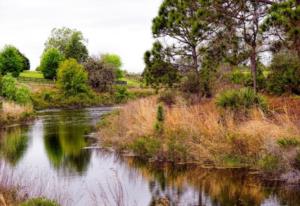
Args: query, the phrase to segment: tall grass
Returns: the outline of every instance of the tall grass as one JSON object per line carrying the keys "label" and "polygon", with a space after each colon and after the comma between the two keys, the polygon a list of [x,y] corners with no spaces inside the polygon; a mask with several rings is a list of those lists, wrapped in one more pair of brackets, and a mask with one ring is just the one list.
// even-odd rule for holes
{"label": "tall grass", "polygon": [[7,123],[17,122],[21,121],[26,120],[30,117],[33,112],[33,109],[31,105],[19,105],[13,102],[10,102],[4,101],[0,107],[0,123],[1,123],[0,127]]}
{"label": "tall grass", "polygon": [[267,155],[272,155],[279,159],[280,164],[278,169],[291,168],[294,157],[294,153],[280,148],[278,141],[285,137],[292,137],[299,141],[300,139],[300,131],[295,118],[287,113],[272,113],[267,116],[258,108],[254,108],[250,109],[248,116],[242,120],[235,118],[235,111],[227,111],[225,114],[220,112],[213,101],[203,102],[192,106],[184,105],[178,105],[171,108],[165,108],[165,112],[164,131],[163,135],[156,135],[154,126],[156,118],[157,102],[155,97],[131,102],[112,115],[105,118],[102,125],[99,130],[99,137],[103,144],[114,146],[118,149],[127,149],[142,137],[150,137],[160,141],[160,145],[161,151],[156,153],[154,157],[158,159],[163,155],[170,160],[177,161],[195,161],[201,163],[205,163],[209,162],[217,166],[226,166],[233,161],[239,165],[249,165],[253,167],[261,167],[256,163]]}

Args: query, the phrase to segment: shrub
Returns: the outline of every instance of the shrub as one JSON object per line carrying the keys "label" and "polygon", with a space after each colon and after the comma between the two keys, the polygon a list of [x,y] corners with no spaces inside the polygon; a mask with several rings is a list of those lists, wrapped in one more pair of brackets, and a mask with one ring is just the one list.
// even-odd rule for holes
{"label": "shrub", "polygon": [[286,52],[281,52],[275,55],[273,59],[270,67],[271,71],[270,75],[268,79],[268,90],[273,93],[277,94],[281,94],[286,92],[300,94],[300,61],[299,57],[295,54],[291,52],[288,52],[284,51]]}
{"label": "shrub", "polygon": [[127,101],[129,97],[129,93],[127,89],[127,87],[123,86],[117,86],[116,89],[115,94],[116,102],[119,103],[123,103]]}
{"label": "shrub", "polygon": [[48,79],[55,79],[57,75],[57,70],[61,61],[63,61],[64,57],[63,56],[58,50],[54,48],[50,48],[44,52],[41,58],[40,66],[39,68],[42,72],[43,73],[45,78]]}
{"label": "shrub", "polygon": [[199,79],[196,73],[195,75],[195,72],[191,72],[186,75],[186,76],[182,81],[181,86],[181,90],[186,93],[196,94],[200,92],[200,90],[201,92]]}
{"label": "shrub", "polygon": [[158,99],[158,102],[161,102],[167,105],[168,106],[170,106],[176,103],[176,92],[173,90],[172,90],[169,89],[165,91],[161,93]]}
{"label": "shrub", "polygon": [[293,137],[291,138],[284,138],[280,139],[277,141],[278,145],[284,148],[295,146],[298,146],[300,144],[299,140]]}
{"label": "shrub", "polygon": [[156,132],[161,133],[163,132],[164,128],[163,129],[164,125],[163,126],[165,118],[164,109],[162,105],[159,105],[157,111],[156,122],[154,126]]}
{"label": "shrub", "polygon": [[258,164],[260,168],[267,172],[274,172],[279,169],[279,161],[278,157],[269,154],[269,155],[264,156],[263,158],[259,160]]}
{"label": "shrub", "polygon": [[85,62],[84,67],[88,73],[89,81],[89,85],[95,90],[99,92],[107,92],[111,91],[116,78],[113,65],[104,63],[99,58],[93,57],[91,57]]}
{"label": "shrub", "polygon": [[11,73],[14,77],[18,77],[24,68],[24,60],[21,55],[20,57],[19,51],[14,47],[12,46],[7,46],[1,51],[0,56],[0,74],[5,75],[9,73]]}
{"label": "shrub", "polygon": [[16,84],[16,80],[12,75],[8,74],[9,75],[5,75],[2,79],[2,86],[1,95],[7,99],[13,101],[15,100],[16,92],[17,89]]}
{"label": "shrub", "polygon": [[15,97],[15,101],[19,104],[24,105],[31,103],[30,92],[28,88],[24,86],[19,87],[16,91]]}
{"label": "shrub", "polygon": [[34,198],[36,199],[31,199],[25,202],[20,204],[20,206],[59,206],[59,204],[53,201],[45,199],[46,198]]}
{"label": "shrub", "polygon": [[149,158],[153,157],[159,152],[161,143],[158,140],[151,137],[142,137],[137,139],[132,143],[131,148],[136,155],[143,158]]}
{"label": "shrub", "polygon": [[58,70],[58,74],[57,76],[58,80],[57,82],[58,86],[61,90],[66,96],[74,96],[81,93],[87,93],[89,92],[89,88],[87,84],[88,82],[88,75],[87,73],[81,65],[77,63],[78,62],[74,59],[68,59],[70,60],[65,60],[60,66]]}
{"label": "shrub", "polygon": [[255,93],[252,88],[243,88],[237,90],[235,89],[227,90],[223,92],[217,96],[216,101],[217,106],[221,107],[222,108],[235,110],[244,109],[248,109],[252,107],[258,107],[266,111],[267,105],[266,101],[264,97],[260,95]]}

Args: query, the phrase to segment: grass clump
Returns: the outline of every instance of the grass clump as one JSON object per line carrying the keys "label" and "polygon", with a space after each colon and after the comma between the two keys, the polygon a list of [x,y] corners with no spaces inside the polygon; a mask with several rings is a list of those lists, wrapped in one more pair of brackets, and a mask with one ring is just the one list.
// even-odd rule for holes
{"label": "grass clump", "polygon": [[278,145],[283,148],[294,147],[299,145],[300,143],[300,142],[297,138],[293,137],[289,138],[290,137],[286,137],[284,138],[278,139],[277,142]]}
{"label": "grass clump", "polygon": [[158,102],[164,103],[165,105],[170,106],[174,105],[176,102],[176,92],[172,90],[169,89],[161,93],[158,99]]}
{"label": "grass clump", "polygon": [[268,154],[263,157],[263,158],[259,160],[258,165],[263,171],[268,172],[276,172],[279,168],[279,164],[280,162],[278,157],[274,155]]}
{"label": "grass clump", "polygon": [[59,204],[53,201],[45,199],[46,198],[34,198],[36,199],[31,199],[25,202],[20,204],[19,206],[60,206]]}
{"label": "grass clump", "polygon": [[237,90],[235,89],[227,90],[223,92],[217,96],[216,101],[217,106],[221,107],[221,108],[234,110],[249,109],[255,107],[257,107],[263,110],[267,110],[267,103],[265,98],[261,95],[255,93],[253,89],[247,88],[243,88]]}
{"label": "grass clump", "polygon": [[143,158],[151,158],[157,155],[161,148],[161,144],[160,141],[152,137],[142,137],[138,138],[132,143],[131,148],[136,155]]}

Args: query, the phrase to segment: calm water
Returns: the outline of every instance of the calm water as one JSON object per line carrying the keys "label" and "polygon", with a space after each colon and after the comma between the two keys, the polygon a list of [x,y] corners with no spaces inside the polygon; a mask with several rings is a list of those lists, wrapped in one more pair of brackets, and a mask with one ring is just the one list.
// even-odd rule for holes
{"label": "calm water", "polygon": [[187,166],[176,167],[148,164],[131,158],[121,157],[111,151],[95,148],[96,144],[94,137],[95,126],[101,115],[107,112],[110,108],[94,108],[94,109],[62,111],[62,110],[40,112],[37,120],[30,125],[23,127],[17,126],[11,127],[2,132],[0,140],[1,173],[9,175],[7,182],[20,187],[20,191],[30,196],[44,196],[55,199],[64,205],[80,206],[101,205],[130,205],[144,206],[153,205],[154,200],[160,197],[166,197],[170,199],[172,205],[192,205],[219,206],[247,205],[251,206],[258,205],[268,206],[287,205],[295,206],[300,205],[300,190],[296,187],[285,187],[263,183],[254,176],[242,170],[208,170]]}

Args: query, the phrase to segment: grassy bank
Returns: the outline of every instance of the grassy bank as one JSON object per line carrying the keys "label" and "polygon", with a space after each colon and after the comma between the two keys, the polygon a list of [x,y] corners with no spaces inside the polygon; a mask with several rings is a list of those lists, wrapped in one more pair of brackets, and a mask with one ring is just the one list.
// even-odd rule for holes
{"label": "grassy bank", "polygon": [[129,150],[141,157],[154,160],[171,161],[176,163],[191,162],[218,167],[248,167],[264,171],[273,174],[285,174],[281,178],[290,179],[295,174],[299,175],[299,171],[300,155],[299,151],[300,137],[300,131],[298,119],[298,115],[291,114],[287,109],[287,105],[282,104],[276,106],[276,111],[271,109],[274,107],[271,100],[270,110],[267,114],[258,109],[253,108],[245,115],[241,115],[234,112],[226,111],[219,109],[215,104],[214,100],[203,101],[195,105],[188,105],[182,101],[177,101],[177,104],[171,107],[163,106],[165,119],[161,126],[162,130],[157,130],[157,114],[158,102],[156,98],[148,98],[131,102],[119,110],[105,117],[100,124],[99,135],[101,142],[106,146],[113,146],[119,150]]}
{"label": "grassy bank", "polygon": [[22,106],[12,102],[4,101],[3,100],[2,105],[0,111],[0,127],[3,127],[9,124],[16,123],[25,122],[31,119],[34,112],[33,109],[34,108],[30,105],[28,105]]}

